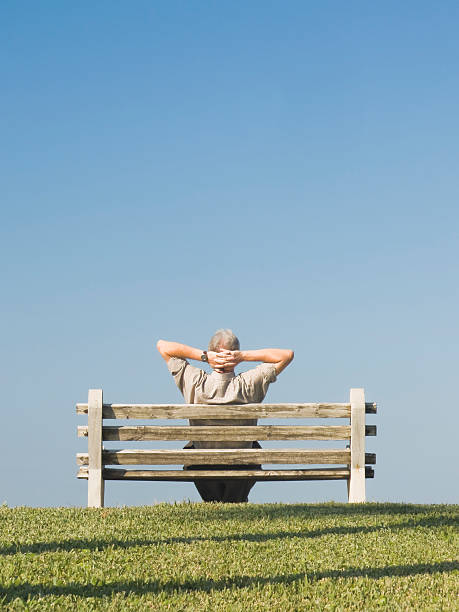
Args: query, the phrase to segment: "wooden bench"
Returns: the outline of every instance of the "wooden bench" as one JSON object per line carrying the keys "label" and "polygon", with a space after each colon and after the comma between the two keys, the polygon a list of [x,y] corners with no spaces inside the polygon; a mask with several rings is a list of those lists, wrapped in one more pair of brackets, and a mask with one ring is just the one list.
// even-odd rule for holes
{"label": "wooden bench", "polygon": [[[100,507],[104,506],[104,484],[105,480],[162,481],[192,481],[196,479],[251,478],[258,481],[293,480],[346,480],[348,484],[348,502],[365,502],[365,478],[374,478],[374,470],[367,464],[376,464],[375,454],[365,452],[365,436],[376,436],[376,425],[365,425],[365,414],[376,414],[376,404],[365,402],[364,389],[351,389],[349,403],[259,404],[235,405],[163,404],[153,405],[104,404],[102,389],[91,389],[86,404],[76,404],[77,414],[88,414],[88,426],[78,426],[78,437],[88,437],[88,453],[77,453],[78,478],[88,479],[88,507]],[[206,449],[127,449],[115,450],[103,448],[103,441],[178,441],[228,441],[279,440],[283,443],[308,440],[344,440],[342,449],[321,448]],[[104,426],[103,419],[191,419],[290,419],[329,418],[350,419],[350,424],[309,426],[301,425],[211,426],[187,426],[177,425],[159,426],[137,425]],[[195,465],[229,465],[225,470],[132,469],[110,468],[107,465],[139,466]],[[330,467],[291,469],[231,469],[232,465],[242,464],[297,465],[334,465]]]}

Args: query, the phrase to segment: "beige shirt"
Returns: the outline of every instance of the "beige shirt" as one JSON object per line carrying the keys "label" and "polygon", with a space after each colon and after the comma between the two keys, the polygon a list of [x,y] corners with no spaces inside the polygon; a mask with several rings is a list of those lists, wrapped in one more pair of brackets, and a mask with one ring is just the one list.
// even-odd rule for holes
{"label": "beige shirt", "polygon": [[[232,373],[218,373],[214,371],[210,374],[199,368],[192,366],[185,360],[173,357],[168,360],[168,368],[188,404],[235,404],[258,403],[262,402],[267,392],[269,384],[276,381],[276,371],[274,364],[262,364],[246,372],[236,375]],[[211,425],[215,426],[228,425],[257,425],[257,419],[190,419],[190,425]],[[252,448],[252,442],[236,442],[232,441],[204,442],[195,441],[194,444],[195,448]]]}

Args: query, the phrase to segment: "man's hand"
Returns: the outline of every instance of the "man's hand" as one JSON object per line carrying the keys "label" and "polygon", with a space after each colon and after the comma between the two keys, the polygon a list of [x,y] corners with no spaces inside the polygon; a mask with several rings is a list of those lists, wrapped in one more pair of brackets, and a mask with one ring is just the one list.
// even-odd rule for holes
{"label": "man's hand", "polygon": [[213,351],[207,351],[207,356],[208,362],[211,368],[220,373],[224,372],[223,371],[223,368],[221,360],[219,357],[219,353],[217,353]]}
{"label": "man's hand", "polygon": [[239,351],[230,351],[221,349],[219,352],[209,351],[207,352],[208,362],[212,369],[219,373],[231,372],[237,364],[241,361],[240,357],[235,356],[234,353],[239,353]]}
{"label": "man's hand", "polygon": [[222,349],[216,354],[215,361],[219,370],[217,371],[229,372],[233,371],[236,366],[243,361],[243,359],[241,351],[234,351]]}

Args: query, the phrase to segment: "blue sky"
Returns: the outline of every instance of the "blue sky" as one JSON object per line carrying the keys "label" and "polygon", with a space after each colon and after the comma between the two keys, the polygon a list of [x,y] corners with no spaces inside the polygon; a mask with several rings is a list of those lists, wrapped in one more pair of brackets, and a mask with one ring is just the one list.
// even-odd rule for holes
{"label": "blue sky", "polygon": [[[454,2],[387,2],[377,5],[364,2],[81,2],[77,3],[4,1],[0,9],[1,137],[2,350],[0,360],[6,431],[2,445],[3,464],[8,466],[0,499],[11,505],[85,505],[86,486],[76,479],[75,452],[84,450],[84,441],[76,438],[75,402],[85,401],[89,387],[103,387],[105,401],[150,403],[182,401],[153,345],[159,336],[203,347],[216,327],[234,328],[245,348],[272,346],[295,348],[296,359],[270,390],[269,401],[347,401],[350,387],[365,386],[367,399],[379,403],[378,438],[368,438],[368,450],[377,451],[376,479],[367,482],[369,500],[457,503],[457,458],[458,235],[458,116],[459,6]],[[107,504],[145,504],[163,500],[198,499],[192,485],[165,483],[107,483]],[[345,500],[344,483],[258,484],[251,494],[252,502]]]}

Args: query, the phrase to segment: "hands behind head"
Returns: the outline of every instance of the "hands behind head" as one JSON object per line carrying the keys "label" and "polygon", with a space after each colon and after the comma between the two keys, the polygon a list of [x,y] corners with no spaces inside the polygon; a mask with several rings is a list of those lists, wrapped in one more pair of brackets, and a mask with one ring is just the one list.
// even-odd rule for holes
{"label": "hands behind head", "polygon": [[224,349],[220,349],[220,352],[208,351],[207,354],[209,364],[217,373],[232,372],[237,365],[243,360],[241,351],[233,351]]}

